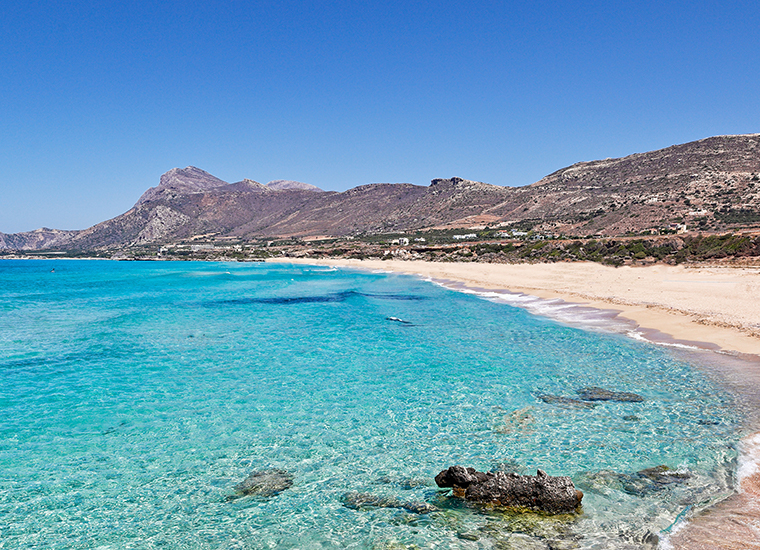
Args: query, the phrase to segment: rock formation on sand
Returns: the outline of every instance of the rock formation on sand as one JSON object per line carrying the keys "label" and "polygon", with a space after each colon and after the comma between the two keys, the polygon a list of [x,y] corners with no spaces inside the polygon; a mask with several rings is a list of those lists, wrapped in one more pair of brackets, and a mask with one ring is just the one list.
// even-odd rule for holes
{"label": "rock formation on sand", "polygon": [[584,494],[575,488],[569,477],[563,476],[553,477],[540,470],[533,476],[502,472],[488,473],[479,472],[472,468],[455,465],[439,473],[435,479],[439,487],[452,487],[455,495],[470,501],[509,507],[523,508],[555,514],[576,512],[581,503]]}

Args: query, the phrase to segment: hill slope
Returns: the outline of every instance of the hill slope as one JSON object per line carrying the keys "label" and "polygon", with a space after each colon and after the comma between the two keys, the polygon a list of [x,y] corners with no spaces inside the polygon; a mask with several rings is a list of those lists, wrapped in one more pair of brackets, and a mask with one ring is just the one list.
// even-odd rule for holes
{"label": "hill slope", "polygon": [[146,191],[133,208],[122,215],[81,231],[40,230],[12,235],[0,235],[0,249],[31,250],[50,248],[85,250],[176,242],[203,235],[239,238],[330,235],[337,236],[408,231],[434,227],[508,226],[517,223],[526,223],[541,231],[574,235],[618,235],[666,229],[676,223],[707,230],[760,223],[760,134],[733,136],[720,136],[621,158],[579,163],[555,172],[528,187],[510,188],[456,178],[433,180],[428,187],[409,184],[369,184],[341,192],[326,192],[304,183],[280,180],[264,185],[248,179],[231,185],[197,168],[173,169],[161,176],[159,185]]}

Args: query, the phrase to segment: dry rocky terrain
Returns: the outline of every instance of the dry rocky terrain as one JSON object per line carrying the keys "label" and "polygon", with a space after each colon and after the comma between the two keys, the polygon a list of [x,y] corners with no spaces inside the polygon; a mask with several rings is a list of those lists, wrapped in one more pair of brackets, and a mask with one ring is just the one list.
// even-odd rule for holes
{"label": "dry rocky terrain", "polygon": [[429,186],[406,184],[368,184],[340,192],[325,192],[307,184],[280,180],[265,185],[246,179],[231,185],[197,168],[172,169],[161,177],[159,185],[146,191],[128,212],[79,232],[44,229],[24,233],[0,235],[0,249],[9,252],[48,250],[69,252],[96,251],[122,252],[188,243],[249,243],[259,239],[307,239],[315,237],[366,239],[384,235],[447,229],[517,231],[552,237],[627,237],[690,231],[717,233],[760,228],[760,134],[709,138],[648,153],[639,153],[622,158],[578,163],[555,172],[526,187],[505,187],[458,178],[434,179]]}

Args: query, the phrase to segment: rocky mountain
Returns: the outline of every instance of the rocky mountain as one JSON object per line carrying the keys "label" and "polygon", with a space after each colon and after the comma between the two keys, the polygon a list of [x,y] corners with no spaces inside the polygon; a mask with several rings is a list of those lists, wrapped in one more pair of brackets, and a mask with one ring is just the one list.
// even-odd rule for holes
{"label": "rocky mountain", "polygon": [[196,167],[174,168],[162,176],[158,186],[147,190],[132,209],[122,215],[81,231],[58,231],[46,229],[12,235],[0,235],[0,249],[29,250],[48,248],[83,250],[162,244],[201,238],[251,239],[269,237],[347,236],[412,231],[432,228],[529,227],[542,232],[577,236],[594,235],[609,236],[668,230],[675,226],[711,230],[760,224],[760,134],[733,136],[719,136],[651,152],[634,154],[623,158],[578,163],[555,172],[529,186],[511,188],[456,178],[432,180],[429,186],[406,184],[368,184],[341,192],[327,192],[300,182],[277,180],[264,185],[249,179],[229,184]]}
{"label": "rocky mountain", "polygon": [[196,167],[190,166],[184,169],[176,168],[170,170],[161,176],[159,186],[150,188],[141,196],[136,205],[142,204],[162,197],[171,198],[182,195],[207,192],[212,189],[228,185],[226,182]]}

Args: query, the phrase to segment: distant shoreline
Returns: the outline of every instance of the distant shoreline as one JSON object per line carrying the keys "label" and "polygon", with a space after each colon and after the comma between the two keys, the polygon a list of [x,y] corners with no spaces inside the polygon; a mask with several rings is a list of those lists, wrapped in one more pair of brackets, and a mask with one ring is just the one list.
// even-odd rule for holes
{"label": "distant shoreline", "polygon": [[499,289],[526,294],[546,299],[557,299],[598,309],[615,311],[621,317],[631,320],[647,333],[647,338],[659,342],[671,342],[728,353],[754,356],[760,362],[760,268],[656,265],[643,267],[612,267],[590,262],[571,262],[527,264],[451,263],[388,260],[304,259],[283,258],[268,261],[291,263],[338,266],[406,273],[439,280],[455,281],[471,289]]}

